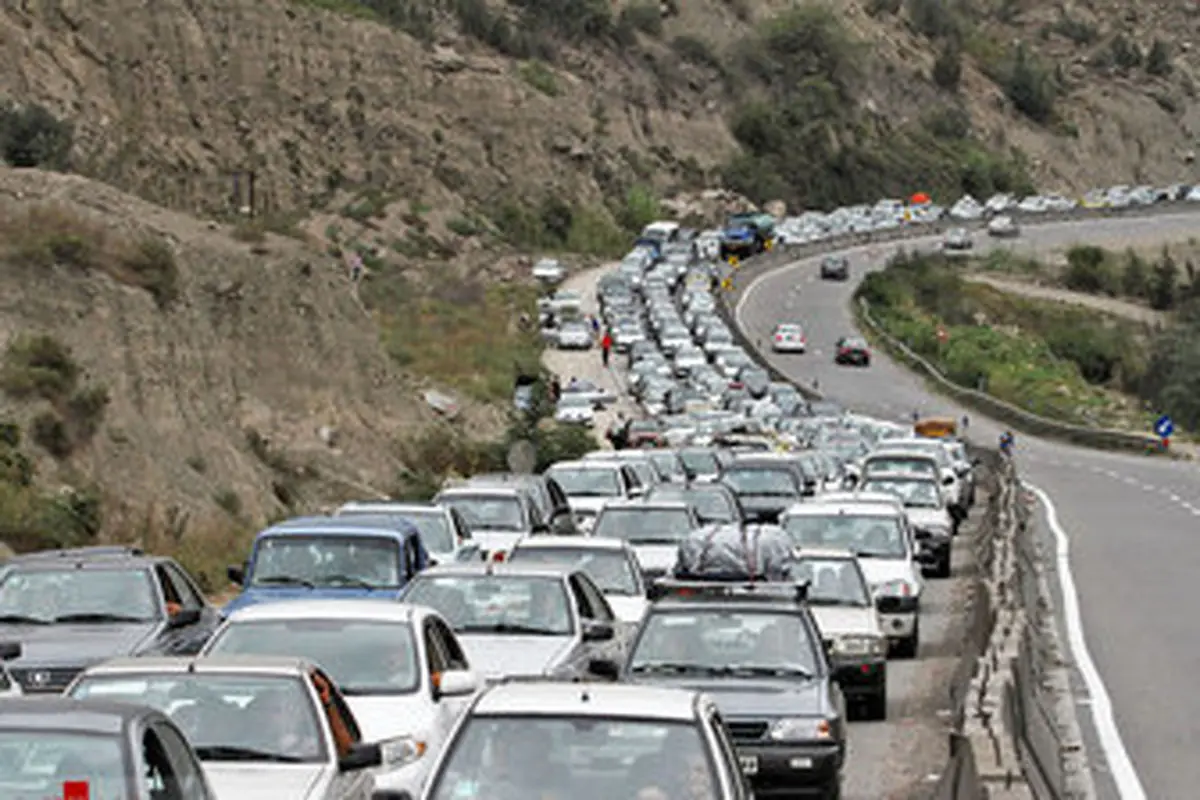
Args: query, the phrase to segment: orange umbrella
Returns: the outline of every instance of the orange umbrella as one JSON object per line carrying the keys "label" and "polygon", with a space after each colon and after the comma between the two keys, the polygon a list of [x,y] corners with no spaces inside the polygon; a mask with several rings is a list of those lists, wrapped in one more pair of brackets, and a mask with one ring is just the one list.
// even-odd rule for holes
{"label": "orange umbrella", "polygon": [[920,205],[930,203],[931,199],[927,193],[919,192],[912,195],[909,202],[914,205]]}

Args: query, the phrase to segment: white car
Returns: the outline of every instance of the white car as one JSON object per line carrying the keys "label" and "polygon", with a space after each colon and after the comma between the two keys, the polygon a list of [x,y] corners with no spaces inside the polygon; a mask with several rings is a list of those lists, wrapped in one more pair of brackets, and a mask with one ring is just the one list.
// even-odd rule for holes
{"label": "white car", "polygon": [[592,347],[594,339],[591,329],[585,323],[577,321],[569,321],[562,324],[557,330],[555,336],[558,349],[571,350],[586,350]]}
{"label": "white car", "polygon": [[578,522],[586,526],[593,521],[606,503],[640,496],[646,491],[630,465],[606,460],[590,461],[581,460],[554,463],[544,474],[559,483]]}
{"label": "white car", "polygon": [[314,662],[296,658],[268,657],[146,657],[120,658],[91,667],[77,677],[64,693],[70,698],[113,701],[149,706],[169,716],[186,735],[218,800],[362,800],[371,796],[374,785],[372,771],[407,757],[404,746],[366,742],[355,733],[358,724],[343,694],[325,670]]}
{"label": "white car", "polygon": [[226,620],[202,649],[202,656],[265,655],[291,656],[322,664],[343,694],[366,742],[386,742],[393,758],[376,773],[376,788],[416,791],[470,697],[481,685],[451,627],[433,610],[419,606],[363,600],[300,600],[245,607]]}
{"label": "white car", "polygon": [[581,314],[583,299],[579,292],[560,289],[550,296],[539,298],[537,304],[539,312],[560,315],[567,313]]}
{"label": "white car", "polygon": [[572,564],[586,572],[605,596],[618,620],[629,625],[638,624],[645,612],[648,602],[639,564],[633,548],[625,540],[593,537],[565,536],[540,536],[524,538],[514,546],[507,559],[509,563],[524,564]]}
{"label": "white car", "polygon": [[1020,228],[1011,216],[1003,215],[994,217],[988,224],[987,229],[989,235],[995,237],[1005,237],[1009,238],[1019,236]]}
{"label": "white car", "polygon": [[593,425],[595,420],[595,407],[588,397],[579,394],[563,393],[556,407],[554,417],[555,421],[561,424]]}
{"label": "white car", "polygon": [[874,597],[881,624],[892,651],[897,657],[914,658],[918,651],[920,601],[924,586],[917,554],[912,542],[904,512],[880,503],[841,503],[814,502],[793,505],[780,516],[780,523],[797,545],[797,556],[802,555],[807,548],[826,549],[830,547],[849,550],[857,555]]}
{"label": "white car", "polygon": [[407,519],[415,525],[432,563],[444,563],[478,557],[478,546],[472,540],[469,528],[462,516],[451,508],[430,503],[368,502],[352,502],[343,505],[333,514],[338,517],[357,516],[397,516]]}
{"label": "white car", "polygon": [[[668,795],[642,792],[648,787],[673,784],[678,773],[693,764],[710,778],[696,796],[711,800],[744,800],[752,795],[729,734],[711,697],[694,691],[622,684],[539,681],[498,684],[481,693],[462,719],[420,800],[441,800],[452,797],[515,797],[526,798],[579,796],[576,775],[587,774],[586,787],[603,787],[603,793],[586,795],[621,800]],[[513,771],[503,766],[514,761],[536,768]]]}
{"label": "white car", "polygon": [[628,542],[634,549],[645,580],[648,582],[666,575],[676,564],[679,545],[692,531],[703,526],[691,504],[674,501],[639,501],[608,503],[600,512],[591,532],[594,537],[612,538]]}
{"label": "white car", "polygon": [[805,353],[807,349],[806,337],[802,325],[791,323],[781,323],[776,325],[772,335],[772,348],[775,353]]}
{"label": "white car", "polygon": [[566,276],[566,269],[562,263],[555,259],[545,258],[536,262],[533,267],[532,272],[534,279],[547,284],[555,285],[562,282]]}
{"label": "white car", "polygon": [[962,228],[955,228],[947,232],[942,240],[942,250],[951,252],[971,250],[973,247],[973,241],[969,232]]}
{"label": "white car", "polygon": [[807,601],[819,628],[837,680],[848,703],[864,705],[868,719],[885,719],[887,710],[887,689],[886,660],[888,645],[879,623],[878,615],[863,571],[856,556],[848,550],[810,548],[800,554],[791,573],[794,580],[809,582]]}

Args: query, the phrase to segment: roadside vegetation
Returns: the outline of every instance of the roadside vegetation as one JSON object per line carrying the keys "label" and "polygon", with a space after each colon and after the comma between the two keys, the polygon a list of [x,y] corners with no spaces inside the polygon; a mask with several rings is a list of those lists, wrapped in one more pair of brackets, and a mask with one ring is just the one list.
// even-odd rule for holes
{"label": "roadside vegetation", "polygon": [[[998,398],[1048,418],[1073,424],[1149,430],[1153,407],[1145,391],[1156,334],[1137,324],[1078,307],[1018,297],[962,278],[960,263],[940,256],[900,254],[883,271],[866,277],[858,293],[869,302],[872,314],[888,332],[935,365],[951,380],[968,388],[981,389]],[[944,345],[937,340],[939,325],[949,334]]]}

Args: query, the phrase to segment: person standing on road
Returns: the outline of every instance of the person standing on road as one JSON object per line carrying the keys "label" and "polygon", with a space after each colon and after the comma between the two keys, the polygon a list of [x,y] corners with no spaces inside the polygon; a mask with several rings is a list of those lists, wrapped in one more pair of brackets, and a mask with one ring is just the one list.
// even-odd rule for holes
{"label": "person standing on road", "polygon": [[560,378],[555,374],[551,379],[549,387],[549,395],[552,403],[557,404],[561,398],[562,394],[562,388]]}
{"label": "person standing on road", "polygon": [[600,322],[597,316],[593,315],[590,315],[589,320],[593,338],[599,338],[600,334]]}
{"label": "person standing on road", "polygon": [[610,332],[606,330],[601,341],[602,365],[607,368],[609,366],[611,349],[613,344],[611,334]]}
{"label": "person standing on road", "polygon": [[963,432],[965,433],[969,426],[969,415],[964,414],[961,420],[961,424]]}

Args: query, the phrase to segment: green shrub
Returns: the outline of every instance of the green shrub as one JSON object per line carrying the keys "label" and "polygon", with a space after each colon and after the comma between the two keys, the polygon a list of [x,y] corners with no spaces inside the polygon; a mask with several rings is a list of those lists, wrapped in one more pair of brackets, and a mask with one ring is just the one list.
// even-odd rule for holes
{"label": "green shrub", "polygon": [[960,85],[962,74],[962,61],[961,46],[954,40],[944,45],[939,52],[932,69],[932,79],[937,86],[948,91],[956,91]]}
{"label": "green shrub", "polygon": [[959,32],[960,22],[956,5],[952,0],[907,0],[907,9],[910,25],[918,33],[929,38],[938,38],[955,36]]}
{"label": "green shrub", "polygon": [[160,308],[169,308],[180,296],[180,276],[173,249],[165,240],[157,237],[147,237],[140,240],[123,259],[122,267],[129,275],[128,282],[144,289],[152,296]]}
{"label": "green shrub", "polygon": [[630,27],[645,34],[655,37],[661,36],[663,31],[663,21],[661,9],[657,2],[635,2],[621,9],[620,18]]}
{"label": "green shrub", "polygon": [[1092,294],[1105,294],[1116,297],[1121,291],[1121,276],[1108,253],[1099,247],[1089,245],[1073,246],[1067,253],[1068,266],[1064,276],[1064,284],[1069,290]]}
{"label": "green shrub", "polygon": [[1161,39],[1156,38],[1153,43],[1146,59],[1146,73],[1155,76],[1168,76],[1173,70],[1172,58],[1169,45]]}
{"label": "green shrub", "polygon": [[99,428],[111,399],[107,388],[103,386],[89,386],[78,391],[67,400],[66,413],[72,429],[72,438],[81,441],[89,439]]}
{"label": "green shrub", "polygon": [[70,349],[55,338],[45,334],[29,335],[21,334],[11,341],[5,351],[3,364],[0,368],[0,388],[11,397],[22,399],[36,396],[53,401],[67,396],[73,391],[80,374],[80,369],[74,360]]}
{"label": "green shrub", "polygon": [[529,61],[521,64],[519,69],[522,79],[530,86],[541,93],[551,97],[559,95],[559,88],[554,73],[542,61]]}
{"label": "green shrub", "polygon": [[71,454],[73,447],[65,422],[53,411],[45,411],[36,415],[32,421],[31,433],[33,441],[57,459],[64,459]]}
{"label": "green shrub", "polygon": [[695,65],[708,68],[720,73],[724,73],[725,69],[723,62],[711,43],[704,39],[688,35],[681,35],[674,38],[671,42],[671,47],[682,60]]}
{"label": "green shrub", "polygon": [[1140,47],[1123,33],[1119,33],[1109,42],[1109,52],[1112,63],[1119,69],[1127,71],[1142,67],[1144,57]]}
{"label": "green shrub", "polygon": [[0,109],[0,154],[10,166],[21,168],[41,167],[45,169],[64,170],[69,166],[70,154],[73,145],[74,129],[70,123],[58,119],[44,107],[36,104]]}

